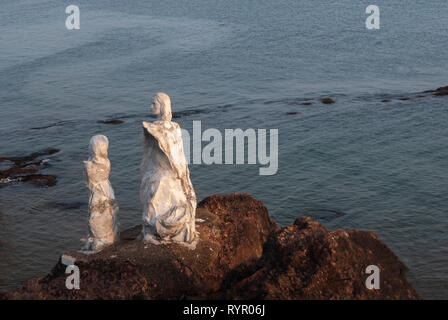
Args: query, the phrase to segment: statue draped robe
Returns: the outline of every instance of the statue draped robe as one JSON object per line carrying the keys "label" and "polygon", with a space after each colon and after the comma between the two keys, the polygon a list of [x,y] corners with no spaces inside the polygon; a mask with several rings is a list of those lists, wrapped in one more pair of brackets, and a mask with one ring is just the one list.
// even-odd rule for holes
{"label": "statue draped robe", "polygon": [[90,191],[89,204],[89,235],[85,242],[83,249],[85,251],[99,251],[104,247],[113,243],[118,239],[118,223],[117,218],[118,210],[118,206],[116,202],[114,192],[109,180],[110,167],[110,163],[108,159],[96,159],[84,162],[86,171],[88,178],[88,186]]}
{"label": "statue draped robe", "polygon": [[160,120],[151,123],[143,122],[143,160],[141,166],[141,172],[142,180],[140,190],[140,198],[143,209],[143,241],[157,244],[175,242],[194,248],[196,244],[197,238],[195,227],[196,196],[190,179],[190,175],[183,148],[181,129],[177,123],[165,120]]}

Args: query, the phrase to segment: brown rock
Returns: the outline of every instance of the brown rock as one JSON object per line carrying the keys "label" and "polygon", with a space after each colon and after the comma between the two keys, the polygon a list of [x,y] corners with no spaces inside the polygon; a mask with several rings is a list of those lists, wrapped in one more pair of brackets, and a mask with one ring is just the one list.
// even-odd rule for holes
{"label": "brown rock", "polygon": [[325,104],[334,104],[335,102],[333,99],[329,98],[324,98],[320,99],[321,102]]}
{"label": "brown rock", "polygon": [[60,151],[59,149],[45,149],[45,150],[21,157],[0,157],[0,162],[4,162],[11,163],[13,166],[5,170],[0,170],[0,180],[15,181],[30,182],[40,186],[46,186],[48,187],[56,185],[56,178],[51,175],[46,175],[38,174],[39,171],[47,166],[46,160],[35,161],[37,162],[30,162],[39,157],[48,156],[52,155]]}
{"label": "brown rock", "polygon": [[4,179],[9,178],[13,176],[19,175],[36,173],[39,170],[35,168],[27,168],[13,167],[6,170],[0,170],[0,179]]}
{"label": "brown rock", "polygon": [[15,299],[37,299],[41,300],[52,299],[68,299],[72,300],[91,299],[141,299],[148,290],[148,284],[146,279],[141,273],[140,269],[131,263],[126,261],[117,262],[112,260],[106,263],[98,260],[87,263],[82,261],[76,262],[76,266],[80,269],[80,290],[68,290],[65,285],[66,279],[69,275],[65,273],[66,266],[59,261],[50,273],[45,277],[34,279],[30,281],[21,289],[6,295],[2,298]]}
{"label": "brown rock", "polygon": [[98,121],[98,123],[113,125],[116,125],[121,124],[125,121],[117,119],[112,119],[114,120],[110,120]]}
{"label": "brown rock", "polygon": [[[69,290],[65,288],[65,268],[60,261],[48,276],[32,280],[19,289],[3,295],[3,299],[198,299],[376,299],[415,299],[419,297],[405,278],[406,268],[389,249],[378,240],[374,233],[362,231],[328,231],[318,223],[306,218],[297,219],[291,227],[278,228],[270,218],[264,204],[245,194],[233,194],[225,196],[213,196],[202,200],[197,209],[197,229],[200,234],[200,241],[194,251],[176,244],[164,245],[144,244],[137,239],[142,228],[136,226],[121,233],[121,241],[96,254],[86,255],[77,252],[69,254],[75,258],[81,273],[80,290]],[[372,290],[365,289],[365,268],[372,263],[381,269],[381,290]]]}
{"label": "brown rock", "polygon": [[37,158],[39,157],[52,155],[59,152],[61,150],[53,148],[49,148],[42,151],[36,152],[26,156],[18,157],[0,157],[0,162],[7,161],[14,163],[14,165],[18,166],[22,166],[26,163],[32,161]]}
{"label": "brown rock", "polygon": [[233,195],[207,197],[199,203],[198,207],[206,210],[219,218],[215,222],[207,225],[200,230],[202,237],[214,242],[221,246],[221,250],[218,256],[219,266],[222,271],[226,272],[246,261],[260,258],[263,251],[263,246],[271,232],[277,228],[276,224],[269,217],[267,209],[262,202],[254,199],[249,194],[231,194]]}
{"label": "brown rock", "polygon": [[174,112],[173,111],[172,118],[180,118],[192,115],[198,114],[204,112],[201,110],[184,110],[186,111]]}
{"label": "brown rock", "polygon": [[444,86],[446,87],[441,87],[435,90],[437,91],[433,94],[436,96],[447,96],[448,94],[448,86]]}
{"label": "brown rock", "polygon": [[[339,230],[329,231],[316,222],[312,222],[309,218],[302,217],[296,220],[294,225],[280,229],[272,233],[264,248],[263,257],[247,269],[245,278],[231,285],[228,290],[223,290],[219,298],[246,299],[419,299],[418,295],[405,278],[406,268],[390,250],[380,242],[374,233],[356,230],[350,231]],[[368,265],[377,265],[380,269],[380,290],[368,290],[365,285],[366,276],[365,270]]]}

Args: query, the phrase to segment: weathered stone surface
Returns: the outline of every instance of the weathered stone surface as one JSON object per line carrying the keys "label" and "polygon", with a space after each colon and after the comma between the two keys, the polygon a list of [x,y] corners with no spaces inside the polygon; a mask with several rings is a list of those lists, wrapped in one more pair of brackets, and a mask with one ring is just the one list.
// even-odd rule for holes
{"label": "weathered stone surface", "polygon": [[88,234],[86,238],[82,239],[83,245],[82,250],[88,253],[96,252],[113,243],[118,239],[118,215],[119,209],[112,186],[109,180],[111,165],[108,156],[109,139],[103,135],[96,135],[91,138],[89,146],[89,158],[84,164],[87,176],[87,186],[89,189],[89,213]]}
{"label": "weathered stone surface", "polygon": [[[146,244],[136,240],[141,231],[140,226],[122,232],[120,241],[98,253],[87,256],[79,253],[70,253],[77,261],[81,274],[80,290],[70,291],[65,288],[65,267],[59,262],[48,276],[30,281],[24,287],[2,296],[6,299],[205,299],[418,299],[418,295],[406,280],[406,268],[388,248],[380,242],[374,233],[362,231],[328,231],[322,225],[307,218],[298,218],[292,226],[280,228],[269,218],[267,210],[263,203],[245,194],[234,194],[225,196],[212,196],[205,199],[198,205],[196,217],[200,240],[194,251],[177,244],[158,245]],[[381,290],[368,290],[365,286],[365,268],[373,263],[381,269]]]}
{"label": "weathered stone surface", "polygon": [[[242,299],[415,299],[419,296],[406,280],[405,275],[407,269],[389,249],[379,241],[376,235],[372,232],[354,230],[350,231],[338,230],[330,232],[317,222],[313,222],[308,218],[303,217],[296,220],[294,225],[279,229],[271,234],[265,246],[262,258],[252,265],[247,267],[244,277],[239,281],[231,283],[217,296],[221,298]],[[377,265],[380,269],[380,290],[370,290],[366,288],[365,281],[368,276],[365,272],[368,265]]]}
{"label": "weathered stone surface", "polygon": [[447,96],[448,94],[448,86],[444,86],[446,87],[441,87],[436,90],[435,95],[438,96]]}
{"label": "weathered stone surface", "polygon": [[171,100],[167,94],[159,92],[155,95],[151,109],[155,115],[161,119],[153,122],[143,122],[143,157],[140,169],[142,179],[140,187],[140,199],[142,207],[142,213],[143,227],[142,238],[145,243],[161,244],[178,243],[194,249],[198,240],[195,223],[195,215],[197,203],[195,191],[191,182],[189,169],[183,148],[182,132],[180,126],[172,120]]}

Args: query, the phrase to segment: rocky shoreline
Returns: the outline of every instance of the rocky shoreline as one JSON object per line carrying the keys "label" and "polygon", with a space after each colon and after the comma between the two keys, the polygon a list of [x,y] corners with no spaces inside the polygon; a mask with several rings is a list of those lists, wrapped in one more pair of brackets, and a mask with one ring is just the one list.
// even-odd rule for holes
{"label": "rocky shoreline", "polygon": [[39,174],[40,171],[48,167],[48,159],[45,158],[55,155],[61,151],[59,149],[49,148],[29,155],[18,157],[0,157],[0,165],[6,165],[8,169],[0,170],[0,187],[3,187],[2,183],[17,182],[33,183],[38,186],[50,187],[55,185],[57,180],[55,176],[46,174]]}
{"label": "rocky shoreline", "polygon": [[[137,239],[140,232],[140,226],[122,232],[120,241],[98,253],[90,255],[73,252],[64,256],[74,260],[80,271],[80,290],[68,290],[65,285],[67,275],[61,259],[47,276],[33,279],[17,290],[0,295],[0,299],[224,299],[421,299],[406,279],[407,268],[377,237],[373,232],[354,230],[347,231],[341,230],[329,231],[319,224],[305,217],[298,218],[292,226],[280,227],[271,220],[263,203],[246,194],[233,194],[225,196],[211,196],[200,202],[197,211],[197,228],[200,234],[200,241],[194,251],[176,244],[164,245],[144,244]],[[365,271],[368,265],[377,265],[380,270],[380,289],[366,289],[365,282],[368,276]]]}

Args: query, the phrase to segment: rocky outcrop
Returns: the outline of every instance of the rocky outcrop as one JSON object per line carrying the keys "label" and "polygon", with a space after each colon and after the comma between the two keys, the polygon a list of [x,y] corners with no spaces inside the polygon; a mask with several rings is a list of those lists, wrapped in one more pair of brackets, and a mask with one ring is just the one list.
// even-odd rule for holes
{"label": "rocky outcrop", "polygon": [[[262,203],[245,194],[234,194],[226,196],[214,196],[204,199],[198,206],[196,217],[200,240],[195,250],[174,244],[162,245],[144,244],[137,239],[140,232],[140,226],[123,232],[120,241],[96,254],[88,255],[70,253],[80,270],[80,290],[68,290],[65,286],[65,267],[60,260],[49,275],[30,281],[18,290],[3,295],[3,299],[419,299],[418,295],[406,279],[406,268],[391,251],[371,232],[360,231],[326,230],[322,225],[307,218],[298,218],[292,226],[280,228],[269,218],[267,209]],[[381,269],[381,286],[379,290],[370,290],[365,287],[366,267],[373,264]]]}
{"label": "rocky outcrop", "polygon": [[443,86],[445,87],[440,87],[435,90],[430,90],[423,92],[426,93],[431,93],[435,96],[448,96],[448,86]]}
{"label": "rocky outcrop", "polygon": [[32,183],[38,186],[45,187],[50,187],[56,185],[56,177],[52,175],[39,174],[40,171],[48,166],[47,159],[36,161],[35,160],[42,157],[51,156],[61,151],[57,149],[46,149],[42,151],[33,153],[29,155],[20,157],[0,157],[0,164],[10,166],[4,170],[0,170],[0,187],[4,186],[11,182],[19,182]]}
{"label": "rocky outcrop", "polygon": [[[265,245],[263,257],[247,268],[241,280],[231,281],[218,297],[222,298],[236,299],[414,299],[418,297],[415,291],[406,280],[405,275],[407,269],[387,247],[379,241],[376,235],[372,232],[354,230],[350,231],[338,230],[330,232],[317,222],[313,222],[308,218],[303,217],[296,220],[292,226],[278,229],[271,234]],[[365,270],[368,265],[375,265],[380,268],[380,290],[368,290],[365,285],[367,276]]]}
{"label": "rocky outcrop", "polygon": [[335,102],[333,99],[329,98],[323,98],[319,100],[324,104],[334,104]]}

